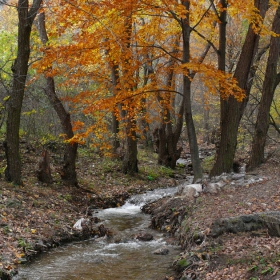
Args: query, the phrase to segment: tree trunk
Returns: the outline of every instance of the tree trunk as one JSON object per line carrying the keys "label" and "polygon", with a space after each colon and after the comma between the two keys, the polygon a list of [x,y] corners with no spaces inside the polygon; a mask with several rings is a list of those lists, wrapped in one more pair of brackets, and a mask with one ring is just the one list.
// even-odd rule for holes
{"label": "tree trunk", "polygon": [[[250,71],[259,43],[259,35],[254,32],[250,25],[248,31],[234,75],[238,83],[239,87],[245,90],[246,96],[242,102],[238,102],[232,95],[226,100],[221,100],[221,120],[220,124],[221,134],[219,149],[217,152],[217,159],[210,173],[210,176],[216,176],[221,174],[224,172],[228,172],[232,171],[234,159],[237,143],[238,127],[248,101],[251,86],[248,87],[248,80],[250,75]],[[268,0],[255,0],[255,7],[260,10],[260,15],[264,18],[268,5]],[[225,36],[226,34],[222,35],[223,29],[227,19],[222,17],[220,27],[220,35]],[[226,6],[226,0],[221,0],[222,6]],[[224,40],[226,39],[220,36],[220,40]],[[221,48],[219,52],[223,52]]]}
{"label": "tree trunk", "polygon": [[[126,133],[125,137],[125,149],[123,161],[123,173],[133,175],[138,172],[138,164],[137,153],[138,155],[137,144],[136,126],[135,115],[135,108],[130,108],[131,110],[130,112],[122,109],[123,105],[120,105],[120,109],[122,118],[125,123],[125,129]],[[125,25],[127,37],[126,50],[131,52],[131,46],[132,24],[132,13],[125,19],[126,21]],[[129,88],[125,85],[128,84],[129,86],[130,75],[125,68],[124,73],[124,90],[133,92],[133,88]],[[125,64],[129,65],[129,61],[127,58],[127,54],[125,54]],[[129,57],[133,54],[129,53]],[[131,107],[131,102],[128,107]],[[126,78],[128,82],[125,82]]]}
{"label": "tree trunk", "polygon": [[[158,98],[159,104],[162,104],[161,115],[161,123],[159,128],[155,129],[153,136],[157,139],[158,143],[158,164],[174,169],[175,169],[177,160],[179,159],[182,151],[182,147],[176,148],[180,137],[183,125],[184,109],[184,101],[182,100],[177,116],[176,121],[172,121],[169,106],[172,107],[173,100],[170,93],[166,92],[162,94],[165,94],[163,99],[159,93]],[[169,61],[168,66],[169,71],[166,78],[166,84],[167,88],[171,88],[173,83],[174,73],[174,67],[175,63],[174,58],[171,57]],[[179,41],[177,41],[176,45],[179,45]]]}
{"label": "tree trunk", "polygon": [[182,101],[175,128],[173,132],[170,117],[170,112],[167,108],[167,115],[163,116],[162,121],[160,128],[156,128],[153,134],[156,139],[158,139],[158,164],[174,169],[183,149],[182,147],[178,148],[177,147],[178,142],[180,137],[183,125],[184,105]]}
{"label": "tree trunk", "polygon": [[[62,127],[63,132],[65,135],[65,140],[71,139],[74,135],[72,127],[70,114],[66,111],[61,101],[57,96],[55,90],[55,86],[53,77],[47,77],[47,86],[45,92],[49,100],[56,112],[60,120]],[[76,162],[78,143],[65,143],[64,157],[63,162],[64,162],[61,173],[61,177],[64,182],[70,185],[77,186],[78,182],[77,181],[76,166]]]}
{"label": "tree trunk", "polygon": [[[190,149],[192,165],[193,167],[194,177],[193,181],[195,182],[203,177],[203,173],[199,157],[199,152],[196,134],[194,123],[192,115],[191,94],[191,81],[188,75],[184,75],[183,80],[183,95],[185,115],[185,119],[186,123]],[[189,13],[187,13],[186,18],[182,20],[183,45],[183,63],[189,62],[190,58],[190,30]],[[190,5],[190,1],[183,1],[182,3],[185,7],[187,11],[189,11]]]}
{"label": "tree trunk", "polygon": [[[141,98],[141,105],[142,107],[141,112],[142,116],[141,121],[142,129],[145,143],[145,147],[148,148],[153,149],[152,136],[151,137],[150,127],[149,123],[146,120],[146,116],[148,111],[147,108],[147,101],[145,97]],[[150,61],[144,65],[144,73],[143,86],[146,86],[148,83],[150,76],[150,75],[154,73],[152,63],[152,61]],[[147,54],[147,56],[148,62],[149,60],[149,58]]]}
{"label": "tree trunk", "polygon": [[51,173],[50,163],[49,154],[47,150],[44,150],[39,161],[37,173],[37,177],[39,181],[49,184],[53,182],[52,176]]}
{"label": "tree trunk", "polygon": [[[278,76],[277,72],[280,50],[280,41],[279,37],[271,37],[269,55],[266,68],[265,79],[264,78],[262,97],[260,102],[253,140],[252,144],[252,148],[249,161],[248,170],[251,170],[260,165],[264,160],[264,151],[266,140],[267,133],[269,125],[270,118],[269,114],[270,112],[270,108],[278,81],[277,76]],[[272,31],[279,35],[280,31],[280,8],[278,8],[274,19],[272,27]]]}
{"label": "tree trunk", "polygon": [[18,17],[19,21],[18,26],[18,47],[17,56],[12,67],[13,75],[12,89],[8,103],[7,112],[8,110],[5,146],[5,152],[7,160],[7,167],[5,171],[5,179],[16,184],[22,184],[21,171],[21,163],[19,147],[19,138],[20,118],[23,98],[25,89],[25,85],[28,69],[28,64],[30,53],[30,40],[31,28],[35,17],[40,7],[42,0],[34,0],[30,9],[28,10],[29,5],[28,0],[18,0]]}
{"label": "tree trunk", "polygon": [[[63,132],[65,135],[65,140],[71,139],[74,135],[72,127],[70,114],[66,110],[63,105],[61,101],[58,97],[55,90],[55,83],[53,77],[46,77],[46,90],[45,92],[51,104],[55,110],[60,120],[62,127]],[[64,160],[64,164],[61,172],[61,176],[62,180],[71,185],[77,185],[76,165],[76,161],[78,144],[76,143],[65,143]],[[45,13],[41,12],[38,16],[38,22],[37,26],[41,40],[44,46],[48,42],[48,38],[45,25]]]}
{"label": "tree trunk", "polygon": [[[115,112],[113,112],[112,115],[112,129],[113,137],[112,146],[113,154],[117,155],[117,151],[120,146],[120,142],[118,138],[119,128],[119,122]],[[113,65],[111,68],[111,73],[112,85],[113,89],[112,90],[112,94],[116,95],[116,88],[118,80],[119,80],[118,67],[117,65]]]}
{"label": "tree trunk", "polygon": [[207,143],[208,146],[210,143],[210,132],[209,117],[210,109],[208,108],[203,108],[203,128],[204,132],[203,139],[204,143]]}
{"label": "tree trunk", "polygon": [[127,131],[125,152],[123,160],[123,167],[122,169],[124,174],[135,175],[133,174],[138,173],[138,165],[137,154],[138,152],[137,147],[137,143],[136,132],[134,128],[136,124],[135,125],[135,121],[129,120],[127,122],[126,132]]}

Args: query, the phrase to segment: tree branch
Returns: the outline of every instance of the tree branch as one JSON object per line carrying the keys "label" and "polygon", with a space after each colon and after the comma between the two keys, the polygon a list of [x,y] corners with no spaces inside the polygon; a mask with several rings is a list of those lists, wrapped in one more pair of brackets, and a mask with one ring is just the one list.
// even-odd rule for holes
{"label": "tree branch", "polygon": [[191,31],[193,31],[200,37],[208,43],[214,50],[218,55],[219,53],[219,51],[212,42],[208,39],[202,34],[194,28],[190,27],[191,29]]}

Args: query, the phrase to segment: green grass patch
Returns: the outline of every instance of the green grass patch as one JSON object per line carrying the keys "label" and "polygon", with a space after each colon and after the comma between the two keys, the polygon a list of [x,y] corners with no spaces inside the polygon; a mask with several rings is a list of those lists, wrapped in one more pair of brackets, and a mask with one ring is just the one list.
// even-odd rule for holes
{"label": "green grass patch", "polygon": [[214,164],[215,159],[215,155],[210,155],[212,156],[209,156],[203,159],[201,166],[202,164],[202,168],[205,173],[209,173],[211,170]]}

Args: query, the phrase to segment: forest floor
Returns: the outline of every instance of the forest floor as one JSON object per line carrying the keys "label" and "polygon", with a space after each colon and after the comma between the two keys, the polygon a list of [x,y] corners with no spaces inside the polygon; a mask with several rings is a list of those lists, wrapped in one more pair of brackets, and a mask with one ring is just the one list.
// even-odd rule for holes
{"label": "forest floor", "polygon": [[[36,172],[38,160],[38,151],[28,148],[22,147],[24,186],[15,186],[4,181],[3,174],[0,180],[0,272],[0,279],[10,279],[4,275],[15,273],[19,264],[32,259],[38,252],[69,242],[75,238],[86,238],[87,236],[77,236],[73,231],[73,226],[79,219],[87,216],[92,208],[98,208],[117,207],[123,204],[126,198],[130,195],[161,187],[175,186],[182,182],[186,173],[185,168],[179,167],[172,171],[166,168],[157,166],[156,161],[157,154],[142,150],[139,157],[139,174],[133,177],[120,174],[120,161],[101,158],[96,154],[86,149],[80,150],[77,165],[79,187],[71,187],[61,184],[59,177],[59,164],[63,156],[58,150],[52,153],[52,171],[54,182],[50,185],[39,183],[36,177]],[[221,244],[212,247],[211,259],[215,260],[210,265],[200,266],[200,270],[204,271],[205,279],[280,279],[278,272],[280,265],[280,239],[268,236],[265,232],[254,235],[250,234],[224,235]],[[269,210],[280,210],[280,152],[271,156],[268,161],[255,171],[263,178],[262,182],[239,189],[224,190],[216,195],[204,194],[199,198],[195,213],[192,218],[196,225],[206,230],[215,218],[233,216]]]}
{"label": "forest floor", "polygon": [[25,263],[42,251],[79,239],[87,239],[92,235],[102,234],[98,228],[91,228],[89,232],[85,231],[81,232],[73,230],[73,226],[79,219],[90,217],[92,209],[99,209],[111,207],[117,207],[123,204],[130,195],[140,193],[160,187],[175,186],[185,177],[183,168],[173,171],[167,168],[157,166],[156,161],[157,155],[143,149],[139,156],[139,174],[133,177],[121,173],[121,161],[103,158],[89,149],[80,149],[76,166],[79,183],[79,187],[71,187],[62,184],[59,173],[62,166],[63,151],[58,148],[50,152],[53,183],[49,185],[39,182],[36,176],[40,154],[37,149],[29,145],[23,144],[21,148],[23,168],[23,186],[16,186],[4,180],[5,159],[2,153],[0,170],[2,174],[0,180],[0,279],[7,279],[17,271],[18,264]]}
{"label": "forest floor", "polygon": [[[242,279],[257,280],[280,280],[280,238],[270,236],[267,229],[248,232],[230,233],[223,234],[216,238],[211,237],[210,230],[215,220],[220,219],[264,212],[269,211],[280,211],[280,153],[278,147],[278,153],[269,158],[265,163],[250,173],[260,178],[259,182],[242,186],[236,186],[232,185],[221,190],[218,194],[202,193],[195,201],[191,211],[185,221],[185,226],[187,226],[189,235],[187,250],[181,254],[181,259],[190,260],[190,264],[183,273],[186,278],[181,279],[225,280],[238,280]],[[197,233],[202,233],[205,238],[201,244],[195,244],[193,239]],[[175,277],[165,278],[170,280],[182,278],[182,272],[179,278]]]}

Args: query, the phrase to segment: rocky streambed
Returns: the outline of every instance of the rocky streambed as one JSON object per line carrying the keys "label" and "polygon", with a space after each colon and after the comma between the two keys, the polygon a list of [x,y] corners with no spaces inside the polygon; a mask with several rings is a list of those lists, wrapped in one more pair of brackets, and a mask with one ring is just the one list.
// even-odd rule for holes
{"label": "rocky streambed", "polygon": [[279,279],[278,266],[280,235],[280,207],[279,203],[280,187],[277,174],[273,174],[269,177],[265,177],[258,174],[233,173],[223,175],[210,180],[206,180],[200,184],[192,184],[186,182],[178,186],[178,192],[171,198],[163,198],[157,201],[147,204],[141,209],[152,216],[151,226],[165,232],[171,236],[175,237],[183,250],[180,255],[173,263],[173,269],[177,272],[177,276],[168,278],[184,280],[197,279]]}
{"label": "rocky streambed", "polygon": [[[164,197],[160,194],[151,203],[148,199],[141,203],[142,211],[152,216],[144,224],[145,230],[149,227],[159,230],[157,233],[143,232],[143,227],[127,237],[117,235],[110,240],[111,228],[96,218],[88,218],[95,210],[89,208],[85,210],[86,220],[80,220],[81,229],[71,228],[61,230],[61,234],[55,234],[56,238],[38,240],[36,247],[26,248],[26,253],[24,257],[37,253],[69,241],[77,241],[73,244],[75,253],[82,260],[84,256],[80,249],[98,241],[100,246],[99,251],[105,246],[109,251],[101,252],[112,256],[118,255],[119,244],[127,248],[136,247],[141,243],[150,248],[148,254],[162,257],[168,255],[165,270],[159,279],[250,279],[255,276],[259,279],[279,279],[277,266],[279,257],[277,247],[280,243],[278,238],[279,234],[280,189],[279,180],[279,170],[275,169],[265,175],[261,172],[254,174],[228,174],[210,180],[206,180],[200,184],[191,184],[189,180],[180,185],[173,196]],[[92,261],[88,262],[91,268],[92,262],[101,267],[109,264],[101,257],[93,257],[97,254],[86,253]],[[166,247],[171,243],[180,245],[181,250],[174,252],[174,255],[165,253],[171,249]],[[159,258],[155,262],[147,261],[153,265],[149,270],[157,271],[160,263],[164,263],[163,259]],[[139,201],[134,197],[131,201],[137,208],[140,214]],[[138,269],[141,280],[141,271],[145,270],[145,264],[142,263]],[[55,250],[51,250],[50,257],[51,263],[55,258]],[[139,255],[137,259],[150,260],[146,255]],[[80,240],[95,237],[86,243],[76,242]],[[67,279],[77,279],[76,274],[72,273]],[[146,242],[140,238],[148,238],[150,233],[153,238]],[[177,275],[167,269],[171,264]],[[62,252],[64,260],[70,254]],[[6,274],[2,274],[2,279],[10,279]],[[29,271],[36,271],[35,267],[30,266]],[[19,279],[33,279],[28,276]],[[112,211],[120,211],[121,206]],[[135,252],[130,255],[124,252],[124,255],[133,256]],[[143,197],[149,198],[150,192]],[[34,279],[50,279],[34,277]],[[49,264],[52,271],[54,266]],[[17,277],[24,276],[24,272]],[[155,247],[149,246],[156,243]],[[115,273],[114,277],[121,274]],[[70,253],[71,258],[76,259]],[[60,277],[52,279],[64,279]],[[130,223],[124,222],[125,226]],[[65,247],[61,247],[63,252]],[[42,261],[41,257],[38,261]]]}
{"label": "rocky streambed", "polygon": [[[94,234],[87,241],[77,242],[52,250],[47,253],[42,255],[30,264],[19,267],[19,274],[12,279],[27,279],[31,280],[58,279],[89,279],[94,280],[105,279],[126,279],[137,280],[145,279],[147,280],[162,279],[167,275],[173,273],[170,264],[179,252],[179,247],[172,244],[167,240],[166,235],[161,232],[149,228],[150,221],[150,217],[142,212],[140,207],[150,201],[156,200],[160,197],[173,195],[177,188],[165,188],[130,197],[123,206],[115,208],[108,208],[103,210],[95,209],[91,209],[92,213],[92,217],[82,218],[77,221],[73,227],[74,231],[87,232]],[[98,229],[94,233],[94,228]]]}

